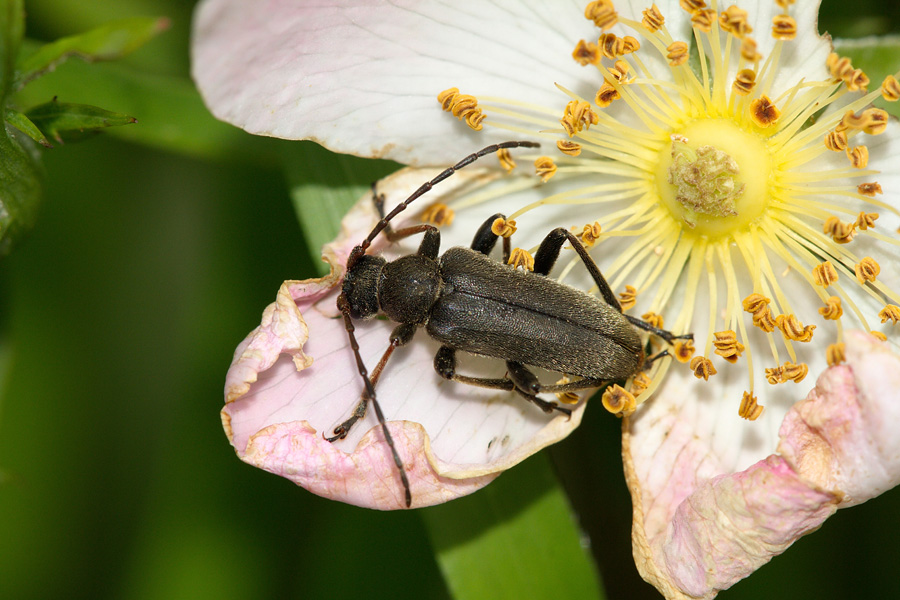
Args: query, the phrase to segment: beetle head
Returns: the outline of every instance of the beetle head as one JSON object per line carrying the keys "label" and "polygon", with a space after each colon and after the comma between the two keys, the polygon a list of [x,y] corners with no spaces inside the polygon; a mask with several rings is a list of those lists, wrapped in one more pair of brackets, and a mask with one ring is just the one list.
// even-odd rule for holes
{"label": "beetle head", "polygon": [[350,265],[344,279],[342,292],[349,304],[351,317],[365,319],[375,315],[379,312],[378,293],[378,281],[386,261],[379,256],[363,255]]}

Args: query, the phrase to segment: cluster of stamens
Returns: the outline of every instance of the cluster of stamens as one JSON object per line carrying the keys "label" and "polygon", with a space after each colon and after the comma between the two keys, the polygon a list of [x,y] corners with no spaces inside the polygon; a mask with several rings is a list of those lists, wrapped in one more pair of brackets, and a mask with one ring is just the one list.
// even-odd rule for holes
{"label": "cluster of stamens", "polygon": [[[863,95],[870,83],[866,73],[835,53],[828,56],[821,79],[800,78],[785,92],[772,89],[783,46],[798,37],[798,22],[788,13],[794,0],[774,0],[780,8],[767,32],[775,41],[768,57],[761,55],[747,11],[733,5],[721,11],[704,0],[680,0],[702,45],[691,48],[686,40],[672,39],[657,5],[645,9],[640,22],[622,18],[611,0],[589,3],[584,13],[601,31],[595,41],[578,41],[571,58],[599,75],[593,102],[560,87],[570,97],[558,122],[496,99],[486,103],[509,117],[509,130],[522,131],[522,123],[554,139],[561,158],[537,157],[535,171],[542,181],[585,165],[595,172],[612,176],[580,196],[570,190],[531,204],[495,227],[505,233],[515,218],[541,205],[571,201],[584,206],[589,196],[603,210],[575,233],[587,249],[617,237],[623,245],[604,272],[626,311],[638,305],[638,289],[650,306],[642,318],[660,328],[677,289],[686,290],[682,309],[669,319],[672,332],[692,331],[694,302],[705,272],[712,304],[706,343],[674,343],[671,355],[687,365],[698,379],[708,380],[718,373],[711,355],[719,356],[729,368],[743,359],[749,364],[749,388],[742,397],[739,416],[753,421],[764,411],[753,391],[752,346],[744,318],[769,339],[772,360],[763,372],[769,384],[803,381],[809,370],[793,343],[810,344],[817,326],[805,323],[792,311],[781,281],[790,273],[821,299],[817,316],[836,328],[838,338],[824,350],[829,366],[845,361],[842,321],[850,314],[875,337],[886,338],[871,328],[857,294],[881,302],[880,322],[900,323],[900,295],[879,281],[880,267],[874,257],[854,255],[853,243],[859,236],[899,244],[875,229],[878,211],[845,209],[827,197],[842,196],[900,215],[897,209],[875,199],[883,191],[877,181],[847,184],[852,178],[871,176],[868,150],[861,137],[881,134],[888,128],[887,112],[868,106],[878,95],[888,101],[900,100],[900,82],[889,75],[877,91]],[[643,373],[633,378],[630,392],[613,385],[602,396],[607,409],[622,416],[634,411],[635,398],[654,388]],[[451,88],[439,98],[444,108],[466,121],[479,102]],[[640,56],[655,51],[669,66],[671,78],[657,81]],[[848,170],[837,172],[814,162],[834,151],[846,155]],[[615,111],[630,110],[648,129],[621,124]],[[632,29],[636,37],[608,32],[616,23]],[[821,110],[844,96],[842,113]],[[749,275],[737,276],[734,255],[741,258]],[[773,256],[786,267],[780,277],[773,271]],[[751,150],[745,151],[731,137],[750,140]],[[700,73],[689,64],[693,52],[699,54]],[[501,164],[511,171],[512,160],[501,156]],[[790,360],[778,357],[782,344]],[[527,268],[527,260],[519,257],[514,263]],[[673,81],[680,92],[668,96]],[[728,59],[736,53],[737,69]],[[726,288],[724,311],[720,293]]]}

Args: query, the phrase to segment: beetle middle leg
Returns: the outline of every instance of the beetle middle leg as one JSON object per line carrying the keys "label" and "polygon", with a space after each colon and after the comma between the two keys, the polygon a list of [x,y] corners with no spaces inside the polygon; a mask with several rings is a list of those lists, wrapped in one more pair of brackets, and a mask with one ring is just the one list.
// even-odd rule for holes
{"label": "beetle middle leg", "polygon": [[[522,364],[512,361],[506,361],[508,375],[502,378],[485,378],[462,375],[456,372],[456,350],[445,345],[440,348],[435,356],[434,363],[435,369],[441,377],[457,382],[480,387],[516,392],[535,404],[545,412],[549,413],[555,410],[567,415],[571,415],[571,410],[567,408],[558,406],[557,402],[550,402],[539,398],[536,394],[548,391],[558,391],[550,388],[556,388],[561,386],[544,386],[538,382],[537,377]],[[567,387],[566,391],[598,386],[590,380],[582,380],[577,382],[572,382],[575,386]]]}

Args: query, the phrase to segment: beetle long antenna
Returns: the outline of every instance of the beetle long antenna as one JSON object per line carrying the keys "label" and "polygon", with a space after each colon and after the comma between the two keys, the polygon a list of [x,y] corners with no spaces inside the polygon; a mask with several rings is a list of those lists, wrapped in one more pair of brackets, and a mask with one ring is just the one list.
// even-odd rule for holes
{"label": "beetle long antenna", "polygon": [[385,418],[376,397],[375,389],[361,355],[358,343],[355,336],[355,328],[351,320],[349,303],[342,292],[338,298],[337,305],[343,316],[345,326],[355,358],[359,372],[364,381],[365,389],[364,393],[366,398],[371,401],[372,405],[386,441],[390,449],[394,461],[400,475],[401,481],[405,491],[405,499],[406,507],[410,509],[412,499],[409,481],[405,469],[387,425]]}
{"label": "beetle long antenna", "polygon": [[405,200],[399,204],[378,222],[366,238],[358,247],[360,255],[367,249],[378,234],[385,229],[390,221],[398,214],[404,210],[414,201],[429,191],[436,185],[458,171],[469,165],[485,155],[491,154],[503,149],[524,147],[529,148],[539,147],[540,143],[529,141],[508,141],[488,146],[467,156],[452,166],[447,168],[431,180],[423,184]]}

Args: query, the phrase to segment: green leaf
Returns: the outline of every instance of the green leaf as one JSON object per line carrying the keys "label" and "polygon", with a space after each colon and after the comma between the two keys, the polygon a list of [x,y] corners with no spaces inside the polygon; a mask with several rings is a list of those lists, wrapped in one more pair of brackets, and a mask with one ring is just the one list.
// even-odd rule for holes
{"label": "green leaf", "polygon": [[[119,63],[88,64],[80,61],[69,61],[18,92],[14,98],[19,106],[37,105],[57,96],[67,101],[102,106],[135,116],[139,121],[139,127],[110,128],[108,134],[131,142],[209,159],[228,159],[260,165],[279,166],[283,149],[295,143],[251,135],[231,125],[216,120],[205,106],[194,85],[186,78],[147,73]],[[36,43],[26,40],[24,45],[33,47]]]}
{"label": "green leaf", "polygon": [[0,131],[0,258],[9,253],[14,243],[33,226],[42,194],[41,177],[42,173],[37,153],[29,151],[7,132],[7,128],[3,127]]}
{"label": "green leaf", "polygon": [[[900,36],[872,36],[867,38],[849,39],[834,39],[835,50],[841,55],[850,58],[854,66],[862,69],[870,79],[869,90],[876,90],[887,75],[896,74],[900,68]],[[874,103],[894,115],[900,117],[900,102],[888,102],[879,99]]]}
{"label": "green leaf", "polygon": [[124,114],[112,112],[94,106],[59,102],[55,100],[27,110],[27,118],[37,126],[44,135],[60,142],[79,139],[86,133],[91,133],[104,128],[129,124],[137,122],[135,118]]}
{"label": "green leaf", "polygon": [[42,46],[35,52],[20,60],[17,66],[16,85],[19,89],[32,80],[52,69],[71,56],[77,56],[88,61],[113,60],[123,57],[169,27],[169,19],[137,17],[112,22],[82,34],[60,39]]}
{"label": "green leaf", "polygon": [[541,453],[501,475],[494,483],[467,497],[421,511],[441,568],[452,594],[457,600],[570,598],[599,599],[604,597],[593,562],[583,546],[566,498],[551,470],[548,459]]}
{"label": "green leaf", "polygon": [[15,70],[15,65],[21,44],[24,30],[24,9],[22,0],[3,0],[0,9],[0,108],[4,105],[5,98],[11,88]]}
{"label": "green leaf", "polygon": [[38,127],[24,114],[12,109],[6,109],[4,117],[6,122],[13,126],[24,134],[28,135],[31,139],[48,148],[53,147]]}
{"label": "green leaf", "polygon": [[[338,234],[342,217],[362,196],[369,192],[372,183],[399,168],[396,163],[366,159],[333,153],[312,142],[302,141],[290,144],[284,155],[284,164],[293,203],[308,248],[313,257],[318,257],[324,244],[333,240]],[[327,272],[327,266],[323,263],[318,263],[320,274]],[[360,232],[361,239],[368,232]]]}

